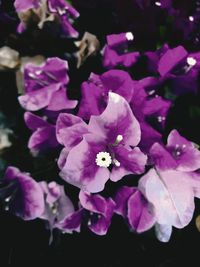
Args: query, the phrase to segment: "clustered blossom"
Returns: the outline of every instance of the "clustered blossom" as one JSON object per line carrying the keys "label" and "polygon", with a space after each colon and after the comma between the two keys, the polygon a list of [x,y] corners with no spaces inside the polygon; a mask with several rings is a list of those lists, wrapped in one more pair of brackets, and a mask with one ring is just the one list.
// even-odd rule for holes
{"label": "clustered blossom", "polygon": [[70,20],[77,18],[79,14],[67,1],[63,0],[22,0],[24,1],[19,0],[15,0],[15,3],[14,3],[16,11],[17,12],[21,22],[18,26],[18,32],[21,33],[28,27],[31,22],[33,22],[37,24],[39,28],[43,28],[45,22],[48,21],[55,21],[55,22],[59,21],[62,31],[67,36],[75,38],[78,37],[78,32],[71,26]]}
{"label": "clustered blossom", "polygon": [[[165,43],[155,51],[138,51],[134,49],[135,35],[129,31],[116,34],[109,34],[101,51],[101,55],[103,70],[98,73],[91,72],[88,78],[83,81],[80,86],[81,97],[77,100],[69,99],[68,94],[69,87],[68,62],[57,57],[49,57],[41,64],[26,63],[23,67],[24,93],[18,97],[21,107],[25,110],[24,120],[31,133],[27,146],[35,157],[45,152],[56,151],[57,174],[53,181],[47,181],[44,176],[40,181],[14,167],[9,166],[5,173],[0,190],[0,198],[4,201],[5,209],[25,220],[43,219],[49,230],[58,229],[64,233],[80,232],[84,226],[97,235],[104,235],[108,232],[113,216],[121,216],[133,232],[141,233],[154,228],[157,238],[164,243],[170,239],[173,227],[180,229],[189,224],[193,217],[195,207],[194,198],[200,198],[200,151],[198,146],[184,136],[180,130],[167,127],[168,118],[174,104],[174,99],[166,96],[166,90],[177,97],[189,94],[199,94],[200,51],[191,52],[181,45],[172,47]],[[64,32],[71,37],[78,36],[70,23],[70,17],[76,18],[79,13],[64,0],[19,1],[15,0],[15,7],[21,21],[17,31],[23,31],[32,22],[36,22],[40,28],[45,21],[59,21]],[[78,56],[78,69],[90,55],[96,56],[101,44],[93,34],[87,34],[77,43],[81,50]],[[177,10],[169,0],[163,0],[154,2],[152,12],[157,12],[158,8],[171,15],[175,14],[185,20],[181,10]],[[5,58],[1,66],[8,68],[15,58],[13,69],[18,63],[19,54],[15,53],[12,57]],[[132,1],[141,11],[151,7],[150,1]],[[66,189],[69,184],[75,187],[78,193],[75,201],[70,199],[70,190]],[[137,72],[143,59],[144,73],[138,77]],[[5,47],[0,50],[10,54],[14,52]],[[189,17],[189,26],[196,17]],[[187,30],[181,27],[185,35]],[[179,27],[177,20],[174,26]]]}

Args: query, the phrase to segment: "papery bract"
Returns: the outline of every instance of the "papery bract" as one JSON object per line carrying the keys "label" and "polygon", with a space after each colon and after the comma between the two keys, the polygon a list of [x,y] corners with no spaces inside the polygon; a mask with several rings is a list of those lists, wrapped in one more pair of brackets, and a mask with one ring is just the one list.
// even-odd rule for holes
{"label": "papery bract", "polygon": [[80,229],[81,224],[86,223],[89,229],[93,232],[98,235],[104,235],[106,234],[111,223],[111,221],[114,211],[115,206],[115,202],[110,198],[105,198],[97,194],[93,195],[86,192],[80,191],[79,197],[81,206],[79,210],[73,213],[67,218],[60,223],[60,226],[64,232],[66,231],[67,232],[71,230],[79,231]]}
{"label": "papery bract", "polygon": [[[92,116],[88,125],[88,133],[82,135],[82,140],[67,153],[65,161],[62,156],[62,167],[60,175],[63,179],[72,184],[93,193],[96,192],[102,191],[106,182],[109,178],[113,181],[118,181],[124,176],[131,173],[135,174],[139,174],[143,173],[147,158],[140,150],[137,146],[140,141],[141,133],[139,124],[125,99],[119,95],[114,93],[109,93],[109,98],[107,107],[100,116]],[[112,163],[112,168],[111,173],[108,168]],[[116,112],[112,113],[114,109]]]}
{"label": "papery bract", "polygon": [[62,110],[71,109],[75,108],[77,104],[76,100],[68,100],[65,87],[69,81],[69,78],[67,73],[68,69],[68,65],[67,61],[62,60],[58,58],[49,58],[43,65],[39,66],[32,64],[27,64],[24,71],[25,87],[25,95],[19,96],[19,101],[23,108],[30,111],[35,111],[39,110],[44,109],[48,111],[57,112]]}
{"label": "papery bract", "polygon": [[134,37],[132,33],[131,32],[127,32],[125,33],[116,34],[108,35],[107,38],[107,44],[104,49],[103,54],[104,58],[103,59],[103,63],[104,67],[109,68],[113,68],[117,66],[131,67],[133,65],[137,62],[140,56],[140,52],[126,52],[128,47],[128,43],[132,41],[133,41]]}
{"label": "papery bract", "polygon": [[[182,228],[189,224],[193,216],[194,210],[194,198],[195,196],[191,177],[186,173],[169,169],[164,171],[159,169],[151,169],[148,173],[141,178],[139,182],[139,188],[142,192],[148,201],[153,205],[155,213],[156,221],[159,225],[167,227],[167,229],[172,226],[178,228]],[[164,240],[169,238],[169,231],[166,231],[166,236],[163,236],[165,231],[162,231],[162,238],[159,238]]]}
{"label": "papery bract", "polygon": [[56,149],[59,145],[59,144],[56,138],[56,132],[55,125],[53,125],[49,123],[44,119],[29,112],[26,112],[24,115],[25,122],[27,126],[33,133],[30,138],[28,143],[28,147],[32,152],[36,152],[45,151],[49,149]]}
{"label": "papery bract", "polygon": [[59,185],[55,182],[51,182],[48,184],[44,181],[43,181],[39,183],[42,189],[44,195],[45,203],[45,207],[44,211],[41,215],[40,218],[45,220],[48,221],[50,229],[57,228],[59,228],[59,223],[66,218],[72,213],[74,212],[74,208],[72,203],[68,196],[65,194],[64,187],[60,185]]}
{"label": "papery bract", "polygon": [[20,172],[20,170],[14,167],[8,167],[5,173],[4,178],[5,182],[12,182],[16,183],[16,186],[14,192],[11,192],[11,194],[8,198],[7,204],[10,211],[24,220],[32,220],[37,218],[43,213],[44,209],[44,199],[42,190],[40,186],[30,175],[26,173]]}
{"label": "papery bract", "polygon": [[156,219],[155,218],[154,212],[151,206],[147,201],[139,190],[135,187],[131,187],[123,186],[118,190],[114,200],[116,204],[115,212],[118,214],[123,216],[128,222],[131,228],[135,231],[139,233],[149,230],[154,224]]}

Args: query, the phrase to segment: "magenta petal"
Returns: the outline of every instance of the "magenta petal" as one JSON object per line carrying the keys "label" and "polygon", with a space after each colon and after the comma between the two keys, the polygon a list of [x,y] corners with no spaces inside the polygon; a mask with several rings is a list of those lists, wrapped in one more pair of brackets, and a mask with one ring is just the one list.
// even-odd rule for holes
{"label": "magenta petal", "polygon": [[194,171],[200,168],[200,151],[196,148],[194,144],[183,137],[179,135],[178,131],[174,130],[172,130],[168,137],[167,148],[169,150],[176,161],[178,166],[177,165],[177,170],[189,172]]}
{"label": "magenta petal", "polygon": [[56,136],[59,143],[65,146],[65,148],[69,150],[74,146],[78,144],[82,139],[83,138],[83,134],[88,133],[87,126],[87,124],[80,118],[71,114],[65,113],[61,113],[58,117],[56,124]]}
{"label": "magenta petal", "polygon": [[68,233],[72,233],[73,231],[80,232],[80,228],[81,226],[82,220],[84,209],[81,208],[81,209],[70,214],[62,221],[57,224],[57,228],[61,229],[64,232]]}
{"label": "magenta petal", "polygon": [[106,106],[105,100],[104,98],[105,96],[103,95],[103,99],[101,94],[105,94],[104,93],[104,89],[97,86],[91,82],[90,81],[88,82],[83,82],[81,86],[81,91],[82,97],[80,103],[79,111],[78,112],[78,116],[86,120],[89,120],[91,115],[98,115],[103,111]]}
{"label": "magenta petal", "polygon": [[176,169],[177,165],[176,161],[174,159],[171,155],[161,144],[157,143],[155,143],[151,148],[149,152],[151,161],[152,165],[153,164],[157,167],[162,170],[172,169]]}
{"label": "magenta petal", "polygon": [[48,221],[50,225],[51,228],[56,228],[58,223],[60,222],[66,218],[73,212],[74,212],[74,208],[72,203],[68,196],[65,194],[64,187],[59,185],[55,182],[51,182],[48,184],[44,181],[39,183],[43,191],[45,200],[45,209],[43,213],[41,214],[40,218]]}
{"label": "magenta petal", "polygon": [[43,213],[44,209],[44,202],[43,193],[41,188],[39,184],[27,174],[25,173],[20,172],[17,168],[12,167],[8,167],[6,172],[5,175],[5,180],[10,181],[16,181],[17,183],[17,193],[16,193],[14,201],[10,204],[10,210],[18,216],[25,220],[32,220],[37,218]]}
{"label": "magenta petal", "polygon": [[161,58],[158,64],[158,71],[162,77],[168,73],[178,64],[188,55],[187,51],[181,46],[178,46],[178,47],[171,49],[168,50]]}
{"label": "magenta petal", "polygon": [[138,52],[132,52],[130,53],[126,53],[128,54],[121,55],[118,57],[118,61],[117,64],[120,65],[124,66],[124,67],[128,68],[132,66],[137,63],[138,60],[140,56],[140,53]]}
{"label": "magenta petal", "polygon": [[141,140],[138,146],[140,147],[142,151],[148,153],[152,145],[156,142],[162,142],[162,137],[160,133],[154,129],[149,125],[145,122],[141,122],[140,124],[141,130]]}
{"label": "magenta petal", "polygon": [[155,221],[155,217],[153,213],[152,209],[147,201],[143,196],[140,191],[137,190],[137,191],[133,193],[130,197],[128,201],[128,212],[127,217],[130,225],[136,232],[140,233],[148,230],[154,225]]}
{"label": "magenta petal", "polygon": [[69,77],[67,73],[68,69],[68,62],[59,58],[55,57],[51,58],[49,58],[41,65],[40,66],[33,64],[30,63],[26,65],[24,70],[25,88],[26,93],[40,89],[50,85],[55,84],[67,85],[69,81]]}
{"label": "magenta petal", "polygon": [[133,187],[123,186],[117,192],[114,198],[115,204],[116,202],[115,213],[116,213],[123,216],[125,219],[127,216],[127,211],[128,213],[127,206],[127,202],[131,195],[136,192],[137,188]]}
{"label": "magenta petal", "polygon": [[112,168],[110,179],[115,182],[121,179],[125,175],[133,173],[134,174],[140,174],[144,172],[145,171],[145,167],[147,160],[147,156],[142,153],[138,147],[135,147],[134,149],[123,147],[118,147],[114,149],[115,153],[115,157],[120,164],[121,165],[119,167],[115,166]]}
{"label": "magenta petal", "polygon": [[79,35],[79,34],[72,26],[69,20],[68,16],[62,16],[60,17],[62,28],[65,34],[73,38],[77,38]]}
{"label": "magenta petal", "polygon": [[124,97],[127,101],[128,103],[131,100],[134,88],[134,85],[132,79],[129,74],[130,73],[120,70],[109,70],[101,75],[100,78],[107,92],[110,91],[118,94]]}
{"label": "magenta petal", "polygon": [[106,199],[102,197],[103,196],[96,194],[97,195],[93,195],[89,193],[82,191],[80,191],[79,195],[79,199],[81,204],[83,208],[90,211],[90,212],[99,213],[103,215],[106,215],[107,203]]}
{"label": "magenta petal", "polygon": [[82,141],[77,145],[71,149],[67,157],[65,165],[61,171],[60,176],[69,183],[78,187],[82,189],[93,193],[98,192],[103,190],[106,182],[109,178],[110,173],[108,169],[104,167],[98,167],[95,161],[96,159],[96,155],[101,151],[105,151],[105,146],[101,139],[98,140],[98,138],[91,135],[85,135]]}
{"label": "magenta petal", "polygon": [[61,87],[61,88],[53,93],[48,105],[47,110],[53,111],[57,111],[69,109],[74,109],[78,103],[78,101],[76,100],[69,100],[67,97],[67,93],[65,88],[63,87]]}
{"label": "magenta petal", "polygon": [[56,138],[55,131],[55,126],[47,126],[49,127],[38,128],[31,136],[28,143],[28,148],[34,151],[47,150],[45,149],[51,148],[55,148],[59,145]]}
{"label": "magenta petal", "polygon": [[114,201],[110,198],[106,199],[106,207],[104,215],[98,214],[97,221],[93,222],[91,220],[91,225],[89,225],[89,229],[93,232],[98,235],[105,235],[107,232],[111,223],[111,221],[113,214],[115,206],[115,205]]}
{"label": "magenta petal", "polygon": [[137,120],[134,116],[127,101],[124,98],[117,94],[109,92],[109,97],[108,104],[104,112],[99,116],[92,116],[89,122],[88,128],[90,132],[97,133],[103,137],[108,139],[110,143],[115,143],[117,135],[123,135],[123,142],[128,145],[135,146],[139,143],[141,137],[141,133],[140,126]]}
{"label": "magenta petal", "polygon": [[53,93],[59,89],[60,88],[60,84],[53,84],[46,87],[44,87],[35,91],[33,91],[21,96],[18,98],[21,105],[24,109],[32,111],[36,111],[41,109],[47,107],[52,97]]}
{"label": "magenta petal", "polygon": [[15,8],[18,13],[28,10],[28,9],[37,8],[39,7],[39,1],[37,0],[15,0],[14,4]]}
{"label": "magenta petal", "polygon": [[30,112],[25,112],[24,117],[25,122],[28,128],[32,130],[33,131],[37,130],[39,128],[50,126],[52,126],[49,123],[42,118]]}
{"label": "magenta petal", "polygon": [[105,235],[110,225],[115,206],[115,202],[110,198],[106,199],[99,195],[98,194],[94,195],[81,191],[80,192],[79,197],[81,205],[88,211],[90,212],[91,219],[89,219],[89,223],[90,222],[88,226],[91,231],[99,235]]}

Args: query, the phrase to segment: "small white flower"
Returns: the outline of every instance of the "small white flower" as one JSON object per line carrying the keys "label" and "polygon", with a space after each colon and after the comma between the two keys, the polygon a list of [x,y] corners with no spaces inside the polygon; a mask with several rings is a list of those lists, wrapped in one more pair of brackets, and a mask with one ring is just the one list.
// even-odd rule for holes
{"label": "small white flower", "polygon": [[112,161],[112,159],[109,153],[107,152],[99,152],[96,156],[96,160],[95,160],[97,165],[100,167],[109,167],[111,165]]}

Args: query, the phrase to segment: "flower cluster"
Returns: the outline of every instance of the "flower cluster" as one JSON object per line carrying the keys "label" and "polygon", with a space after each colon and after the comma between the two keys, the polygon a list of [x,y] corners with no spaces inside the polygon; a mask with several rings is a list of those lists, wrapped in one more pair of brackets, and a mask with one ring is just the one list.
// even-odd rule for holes
{"label": "flower cluster", "polygon": [[37,24],[40,29],[43,28],[45,22],[49,21],[53,21],[57,22],[58,21],[61,27],[62,32],[66,35],[72,37],[78,37],[78,32],[71,26],[70,19],[78,18],[79,13],[68,3],[64,0],[27,0],[23,1],[19,0],[15,0],[15,3],[14,3],[16,11],[17,12],[21,22],[18,26],[18,33],[22,33],[32,22]]}
{"label": "flower cluster", "polygon": [[[100,44],[94,35],[87,35],[95,39],[97,49],[90,43],[90,51],[79,55],[78,62],[80,70],[90,54],[101,56],[101,72],[95,73],[91,71],[89,76],[80,83],[80,96],[73,99],[68,95],[70,88],[69,66],[67,60],[56,57],[47,57],[42,64],[26,63],[23,67],[23,93],[18,99],[21,106],[25,111],[24,120],[31,133],[28,143],[28,147],[33,157],[55,152],[56,170],[57,175],[50,181],[44,177],[40,180],[28,173],[22,172],[17,168],[9,166],[5,173],[0,191],[6,209],[25,220],[43,219],[50,230],[58,229],[64,233],[80,232],[84,225],[97,235],[105,235],[111,225],[113,216],[122,216],[130,229],[138,234],[154,228],[157,238],[166,243],[170,238],[173,228],[183,228],[192,220],[195,207],[194,202],[195,197],[200,198],[200,152],[197,145],[184,137],[180,130],[175,127],[167,127],[169,115],[173,110],[175,99],[188,94],[197,95],[199,91],[200,59],[200,51],[191,52],[181,45],[172,47],[165,43],[154,51],[141,51],[134,49],[135,35],[130,31],[107,35],[106,42],[102,45],[101,55],[97,54]],[[76,37],[77,33],[70,24],[70,18],[78,17],[78,12],[64,0],[16,1],[14,5],[21,21],[17,31],[21,32],[33,22],[41,29],[46,21],[59,22],[63,32],[72,37]],[[159,8],[171,15],[182,16],[181,9],[175,8],[171,1],[156,1],[152,9],[150,1],[133,1],[139,10],[150,10],[155,13]],[[9,58],[2,53],[2,68],[14,68],[19,64],[19,54],[6,48]],[[190,16],[187,31],[193,31],[191,25],[196,17]],[[70,197],[72,187],[76,188],[76,200]],[[83,51],[87,50],[88,40],[84,46]],[[17,63],[12,67],[13,57]],[[179,27],[178,23],[175,19],[174,26]],[[188,34],[182,24],[181,29]]]}

